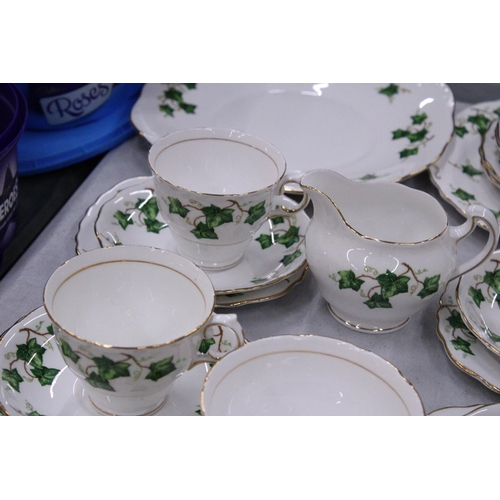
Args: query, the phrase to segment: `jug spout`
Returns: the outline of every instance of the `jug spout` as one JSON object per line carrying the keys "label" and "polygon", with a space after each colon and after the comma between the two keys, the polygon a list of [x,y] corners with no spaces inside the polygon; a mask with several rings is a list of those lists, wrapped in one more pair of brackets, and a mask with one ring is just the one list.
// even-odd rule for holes
{"label": "jug spout", "polygon": [[339,199],[342,193],[347,193],[351,192],[354,182],[348,179],[334,171],[318,169],[308,172],[301,178],[300,185],[303,190],[312,201],[315,219],[328,220],[329,225],[335,225],[343,223],[342,215],[335,201]]}

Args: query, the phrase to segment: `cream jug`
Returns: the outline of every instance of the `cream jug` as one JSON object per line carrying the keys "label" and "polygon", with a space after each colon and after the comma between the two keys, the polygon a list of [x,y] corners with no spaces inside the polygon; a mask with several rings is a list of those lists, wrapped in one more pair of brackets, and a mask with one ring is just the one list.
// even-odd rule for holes
{"label": "cream jug", "polygon": [[[356,330],[371,333],[384,333],[402,328],[412,315],[423,309],[448,281],[469,271],[486,259],[495,249],[499,236],[498,222],[491,211],[479,205],[468,206],[465,223],[451,228],[446,213],[437,200],[427,193],[399,184],[387,182],[373,183],[354,182],[331,170],[313,170],[301,177],[300,185],[313,204],[314,213],[306,233],[306,257],[312,273],[332,315],[343,324]],[[457,265],[457,249],[459,241],[469,235],[481,220],[489,234],[488,240],[480,252],[466,262]]]}

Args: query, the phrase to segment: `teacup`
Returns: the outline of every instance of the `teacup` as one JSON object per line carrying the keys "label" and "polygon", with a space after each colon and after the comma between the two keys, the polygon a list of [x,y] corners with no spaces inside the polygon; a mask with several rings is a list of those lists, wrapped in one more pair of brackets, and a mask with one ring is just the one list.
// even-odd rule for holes
{"label": "teacup", "polygon": [[51,275],[44,289],[44,306],[51,321],[59,349],[66,364],[83,382],[90,401],[101,414],[122,415],[143,415],[153,413],[163,405],[175,380],[190,368],[202,362],[214,362],[229,352],[244,345],[244,334],[235,314],[214,314],[215,295],[212,283],[203,271],[187,259],[168,251],[141,246],[117,246],[93,250],[80,254],[63,264]]}
{"label": "teacup", "polygon": [[[180,254],[205,269],[226,269],[239,263],[254,235],[268,218],[286,215],[293,210],[284,208],[276,197],[282,194],[285,184],[294,182],[286,172],[286,162],[279,150],[265,140],[245,133],[226,129],[206,128],[184,130],[172,133],[156,141],[149,151],[149,162],[153,175],[159,210],[168,224]],[[308,203],[305,197],[302,203],[293,212],[301,211]]]}

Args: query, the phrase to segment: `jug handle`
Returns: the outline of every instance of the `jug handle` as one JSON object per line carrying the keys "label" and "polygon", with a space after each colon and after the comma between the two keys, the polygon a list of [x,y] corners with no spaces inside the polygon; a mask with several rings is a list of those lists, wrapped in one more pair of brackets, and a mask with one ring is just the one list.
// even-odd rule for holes
{"label": "jug handle", "polygon": [[472,258],[458,266],[454,271],[449,279],[450,281],[464,274],[473,269],[486,260],[495,249],[497,245],[499,237],[499,223],[493,213],[488,209],[479,205],[470,205],[466,210],[466,216],[467,220],[461,225],[450,228],[452,238],[456,244],[461,240],[473,232],[479,221],[481,221],[485,224],[489,234],[488,240],[482,250]]}
{"label": "jug handle", "polygon": [[[285,186],[288,184],[296,184],[300,185],[300,178],[303,176],[297,172],[291,172],[285,174],[281,181],[281,185],[279,194],[284,196],[285,192]],[[302,190],[303,197],[301,201],[297,207],[292,209],[285,206],[281,205],[280,209],[287,213],[295,213],[305,209],[309,202],[309,196]]]}

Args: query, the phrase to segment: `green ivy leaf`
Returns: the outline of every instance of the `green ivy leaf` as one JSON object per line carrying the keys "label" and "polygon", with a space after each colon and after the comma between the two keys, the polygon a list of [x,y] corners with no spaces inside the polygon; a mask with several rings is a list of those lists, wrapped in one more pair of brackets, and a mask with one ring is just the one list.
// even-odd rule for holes
{"label": "green ivy leaf", "polygon": [[158,216],[159,210],[157,201],[156,197],[152,197],[147,200],[139,198],[136,204],[135,203],[135,208],[139,209],[145,216],[146,218],[154,220]]}
{"label": "green ivy leaf", "polygon": [[392,139],[394,140],[407,137],[409,132],[406,130],[400,129],[398,129],[392,132],[393,136]]}
{"label": "green ivy leaf", "polygon": [[469,132],[465,126],[455,126],[454,129],[454,133],[458,136],[462,138],[467,134],[469,133]]}
{"label": "green ivy leaf", "polygon": [[300,250],[296,250],[293,254],[286,255],[279,261],[284,264],[283,265],[287,266],[291,264],[291,263],[302,255],[302,253]]}
{"label": "green ivy leaf", "polygon": [[471,165],[463,165],[462,168],[462,172],[467,175],[471,177],[478,175],[483,175],[483,172],[477,169]]}
{"label": "green ivy leaf", "polygon": [[456,310],[452,310],[451,314],[452,315],[447,318],[447,320],[450,326],[454,329],[460,329],[468,331],[468,329],[463,320],[460,313]]}
{"label": "green ivy leaf", "polygon": [[26,344],[22,344],[16,345],[17,349],[16,355],[18,359],[25,361],[33,367],[41,368],[43,365],[43,353],[47,350],[39,345],[36,338],[30,338]]}
{"label": "green ivy leaf", "polygon": [[421,113],[411,116],[413,124],[416,125],[421,125],[428,117],[429,116],[425,113]]}
{"label": "green ivy leaf", "polygon": [[196,89],[197,84],[195,83],[184,83],[184,84],[189,90]]}
{"label": "green ivy leaf", "polygon": [[352,289],[359,292],[361,286],[364,282],[364,280],[357,278],[352,270],[343,270],[338,272],[341,278],[339,282],[339,289]]}
{"label": "green ivy leaf", "polygon": [[215,339],[211,338],[209,339],[202,339],[198,351],[201,353],[205,354],[209,351],[210,347],[210,346],[215,344]]}
{"label": "green ivy leaf", "polygon": [[468,354],[473,355],[475,355],[474,354],[470,348],[471,344],[471,343],[465,340],[460,337],[458,337],[458,338],[451,341],[452,344],[456,350],[462,351]]}
{"label": "green ivy leaf", "polygon": [[168,198],[170,202],[169,205],[169,213],[176,214],[180,215],[183,219],[186,217],[189,211],[190,210],[184,207],[183,207],[179,199],[175,198],[169,196]]}
{"label": "green ivy leaf", "polygon": [[174,114],[174,110],[170,105],[166,104],[160,104],[159,107],[160,111],[164,112],[167,116],[172,116],[172,118]]}
{"label": "green ivy leaf", "polygon": [[399,152],[400,156],[400,158],[405,158],[414,155],[418,154],[418,148],[408,149],[407,148]]}
{"label": "green ivy leaf", "polygon": [[276,237],[275,241],[280,244],[282,244],[287,248],[289,248],[296,243],[300,242],[300,238],[298,235],[300,227],[295,226],[291,226],[285,234]]}
{"label": "green ivy leaf", "polygon": [[468,292],[468,294],[472,299],[476,306],[480,308],[481,307],[481,303],[485,301],[485,299],[481,289],[475,289],[474,287],[470,286]]}
{"label": "green ivy leaf", "polygon": [[125,362],[116,362],[110,359],[105,356],[99,357],[93,357],[92,359],[98,367],[98,371],[99,375],[103,380],[107,381],[121,377],[129,377],[130,375],[128,368],[130,367],[130,364]]}
{"label": "green ivy leaf", "polygon": [[277,216],[270,219],[273,225],[278,225],[282,223],[284,223],[284,217],[280,216]]}
{"label": "green ivy leaf", "polygon": [[245,219],[244,223],[248,223],[248,224],[252,225],[258,220],[264,216],[266,211],[265,208],[265,201],[263,201],[258,204],[249,208],[249,216]]}
{"label": "green ivy leaf", "polygon": [[267,234],[262,234],[256,239],[260,244],[262,249],[270,248],[273,244],[273,240],[271,235]]}
{"label": "green ivy leaf", "polygon": [[232,214],[235,210],[226,208],[222,209],[212,204],[208,207],[203,207],[201,210],[206,217],[206,224],[208,228],[214,228],[219,226],[225,223],[233,222],[233,218]]}
{"label": "green ivy leaf", "polygon": [[213,228],[208,227],[207,224],[203,223],[204,222],[199,222],[196,227],[196,228],[191,231],[198,239],[206,238],[207,239],[218,239],[218,237]]}
{"label": "green ivy leaf", "polygon": [[439,288],[440,274],[430,277],[425,277],[424,282],[423,288],[417,295],[423,299],[424,298],[433,294],[437,292]]}
{"label": "green ivy leaf", "polygon": [[492,287],[494,291],[498,294],[500,294],[500,269],[493,272],[489,271],[486,271],[483,279],[485,283]]}
{"label": "green ivy leaf", "polygon": [[177,369],[175,365],[172,361],[173,357],[170,357],[158,362],[152,363],[149,368],[151,372],[144,378],[151,380],[156,381]]}
{"label": "green ivy leaf", "polygon": [[406,276],[398,276],[394,273],[388,270],[387,270],[385,274],[382,274],[377,277],[377,281],[381,286],[381,295],[385,300],[391,297],[402,293],[408,293],[408,282],[410,281],[410,277]]}
{"label": "green ivy leaf", "polygon": [[80,358],[80,356],[75,353],[69,345],[64,339],[61,339],[60,344],[61,342],[61,350],[64,356],[65,356],[72,360],[72,362],[76,364],[77,362]]}
{"label": "green ivy leaf", "polygon": [[133,225],[133,221],[131,215],[126,214],[121,211],[116,211],[113,215],[113,217],[117,219],[122,229],[126,230],[129,225]]}
{"label": "green ivy leaf", "polygon": [[188,114],[193,114],[195,113],[196,105],[190,104],[184,102],[180,102],[182,103],[179,103],[179,107]]}
{"label": "green ivy leaf", "polygon": [[468,122],[472,123],[477,126],[478,131],[480,134],[484,134],[487,130],[490,120],[489,118],[482,114],[478,114],[478,115],[468,117]]}
{"label": "green ivy leaf", "polygon": [[464,201],[475,200],[475,196],[471,194],[460,188],[451,193],[456,196],[460,199]]}
{"label": "green ivy leaf", "polygon": [[494,333],[488,328],[486,328],[486,332],[489,337],[495,342],[499,342],[500,341],[500,337],[499,335]]}
{"label": "green ivy leaf", "polygon": [[395,95],[399,92],[399,86],[395,84],[389,84],[388,86],[379,90],[379,93],[385,95],[389,97],[393,97]]}
{"label": "green ivy leaf", "polygon": [[4,369],[2,371],[2,380],[6,381],[15,391],[20,392],[19,385],[23,380],[23,379],[19,374],[16,368],[12,369],[14,370],[10,370]]}
{"label": "green ivy leaf", "polygon": [[415,132],[410,132],[407,136],[411,143],[422,141],[426,136],[428,132],[428,130],[424,128],[419,131]]}
{"label": "green ivy leaf", "polygon": [[36,411],[33,411],[31,412],[26,414],[26,416],[44,416]]}
{"label": "green ivy leaf", "polygon": [[388,298],[385,298],[381,295],[377,293],[374,293],[370,299],[364,302],[370,309],[381,308],[392,308],[392,305],[390,303]]}
{"label": "green ivy leaf", "polygon": [[39,380],[40,385],[44,386],[47,385],[51,385],[53,381],[56,376],[60,371],[60,370],[53,368],[48,368],[44,366],[38,368],[32,368],[32,375]]}
{"label": "green ivy leaf", "polygon": [[164,98],[167,99],[172,100],[179,103],[183,101],[183,93],[179,90],[173,87],[171,87],[164,91]]}
{"label": "green ivy leaf", "polygon": [[144,224],[145,222],[147,232],[150,232],[158,234],[161,230],[168,226],[168,224],[158,221],[160,220],[146,218],[145,220],[144,218]]}
{"label": "green ivy leaf", "polygon": [[102,379],[102,377],[95,372],[91,372],[90,374],[85,380],[93,387],[100,389],[109,390],[107,391],[115,392],[114,388],[111,386],[107,380]]}

